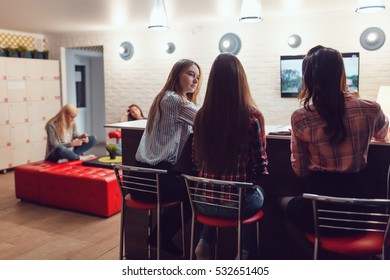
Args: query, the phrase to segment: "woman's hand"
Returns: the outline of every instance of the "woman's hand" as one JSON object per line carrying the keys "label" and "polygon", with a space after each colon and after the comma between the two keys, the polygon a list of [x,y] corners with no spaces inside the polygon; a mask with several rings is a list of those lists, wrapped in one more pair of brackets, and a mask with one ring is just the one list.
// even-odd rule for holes
{"label": "woman's hand", "polygon": [[82,134],[80,138],[84,143],[88,143],[89,142],[89,138],[87,133],[83,133],[85,134]]}
{"label": "woman's hand", "polygon": [[71,141],[71,146],[75,147],[76,146],[81,146],[83,144],[83,140],[78,138],[76,138]]}

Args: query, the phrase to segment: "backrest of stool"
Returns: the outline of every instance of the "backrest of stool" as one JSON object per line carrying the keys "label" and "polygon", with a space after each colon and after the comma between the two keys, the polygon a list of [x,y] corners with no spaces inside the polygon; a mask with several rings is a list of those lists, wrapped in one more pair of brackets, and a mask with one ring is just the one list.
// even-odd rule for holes
{"label": "backrest of stool", "polygon": [[387,247],[390,237],[390,216],[387,210],[390,205],[390,199],[371,199],[351,198],[326,196],[314,194],[304,193],[303,198],[312,200],[314,220],[314,226],[316,242],[320,242],[321,236],[324,235],[324,231],[330,231],[334,234],[341,231],[348,232],[355,234],[359,232],[381,232],[384,234],[383,245],[382,247],[386,254]]}
{"label": "backrest of stool", "polygon": [[161,174],[165,174],[168,172],[166,170],[147,168],[143,167],[131,166],[119,164],[112,165],[113,166],[119,186],[121,190],[123,198],[129,193],[131,194],[132,198],[139,200],[147,199],[149,202],[152,198],[156,203],[160,201],[159,186],[159,177]]}
{"label": "backrest of stool", "polygon": [[234,216],[241,220],[241,213],[243,196],[245,188],[252,188],[253,184],[251,183],[210,179],[192,176],[183,174],[185,181],[192,209],[194,211],[203,205],[209,205],[221,209],[230,209]]}

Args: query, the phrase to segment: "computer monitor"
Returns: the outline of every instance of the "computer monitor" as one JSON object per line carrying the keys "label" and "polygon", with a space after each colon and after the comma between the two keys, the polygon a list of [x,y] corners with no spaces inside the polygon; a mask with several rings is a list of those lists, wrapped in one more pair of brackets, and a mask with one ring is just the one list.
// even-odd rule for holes
{"label": "computer monitor", "polygon": [[[297,55],[293,56],[280,56],[280,66],[281,88],[281,97],[297,97],[302,88],[302,62],[305,55]],[[359,89],[359,53],[355,52],[349,53],[342,53],[346,75],[348,90],[351,94],[358,95]]]}

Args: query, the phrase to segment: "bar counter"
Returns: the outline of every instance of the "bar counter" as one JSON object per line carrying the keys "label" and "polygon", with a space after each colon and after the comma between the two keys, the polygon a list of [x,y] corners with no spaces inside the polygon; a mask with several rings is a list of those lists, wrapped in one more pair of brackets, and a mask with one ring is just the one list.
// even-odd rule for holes
{"label": "bar counter", "polygon": [[[301,179],[293,172],[290,161],[290,136],[281,134],[279,135],[271,135],[267,134],[267,152],[269,163],[269,176],[265,176],[262,185],[266,194],[266,202],[264,207],[265,215],[262,224],[260,236],[261,244],[261,258],[270,259],[311,259],[311,245],[305,242],[304,238],[298,232],[291,234],[291,225],[286,224],[283,217],[275,204],[275,198],[291,195],[295,195],[301,193],[300,184]],[[364,171],[365,177],[371,191],[373,197],[380,198],[386,197],[387,193],[387,176],[390,163],[390,143],[375,142],[371,142],[369,148],[367,166]],[[134,163],[135,155],[139,142],[146,125],[146,120],[134,121],[109,124],[105,125],[106,128],[120,128],[122,131],[122,162],[126,165],[130,165]],[[175,166],[176,170],[182,173],[187,173],[192,170],[191,155],[191,142],[189,141],[184,149],[180,159]],[[278,128],[274,126],[270,126],[265,129],[273,132]]]}
{"label": "bar counter", "polygon": [[[269,174],[264,183],[268,193],[277,196],[290,195],[295,194],[300,192],[298,186],[300,178],[295,175],[291,167],[290,160],[290,136],[284,135],[267,135],[267,152],[269,163]],[[368,163],[364,172],[367,178],[367,181],[374,196],[383,197],[386,193],[387,173],[390,162],[390,143],[375,142],[371,142],[368,155]],[[137,121],[123,122],[104,125],[107,128],[120,128],[122,131],[122,147],[123,153],[122,160],[123,164],[130,165],[134,163],[135,154],[141,137],[146,125],[146,120],[141,120]],[[191,157],[191,144],[187,143],[182,155],[175,167],[176,170],[185,173],[189,172],[192,168]],[[269,126],[267,131],[278,131],[276,126]]]}

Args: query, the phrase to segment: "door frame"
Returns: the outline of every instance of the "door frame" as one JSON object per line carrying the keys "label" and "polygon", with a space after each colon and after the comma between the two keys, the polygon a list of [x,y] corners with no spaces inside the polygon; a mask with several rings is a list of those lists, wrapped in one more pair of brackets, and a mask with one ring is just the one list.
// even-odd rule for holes
{"label": "door frame", "polygon": [[84,108],[79,108],[79,114],[76,120],[76,124],[80,133],[86,133],[96,136],[99,142],[105,142],[106,138],[106,132],[104,127],[105,121],[105,104],[104,81],[104,77],[103,52],[67,48],[61,47],[61,66],[62,88],[62,105],[69,103],[76,104],[76,82],[75,65],[82,65],[86,67],[86,101],[88,105]]}

